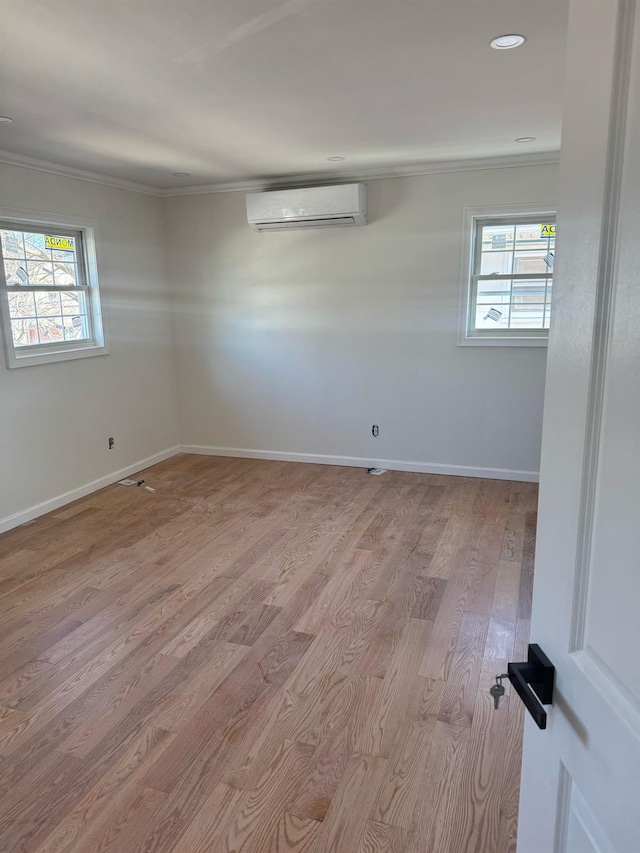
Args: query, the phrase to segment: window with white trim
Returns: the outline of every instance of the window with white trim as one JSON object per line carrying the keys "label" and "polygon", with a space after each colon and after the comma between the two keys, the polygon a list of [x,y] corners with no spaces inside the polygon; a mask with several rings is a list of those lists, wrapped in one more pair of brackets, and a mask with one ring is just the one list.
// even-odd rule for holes
{"label": "window with white trim", "polygon": [[464,328],[461,343],[472,344],[484,344],[541,345],[547,342],[551,319],[555,252],[556,222],[554,213],[515,213],[496,215],[472,215],[471,220],[471,243],[469,253],[469,274],[464,311]]}
{"label": "window with white trim", "polygon": [[12,368],[108,353],[102,318],[98,285],[94,227],[79,220],[68,221],[52,217],[42,218],[20,211],[15,217],[6,215],[7,211],[0,211],[0,308],[7,365]]}

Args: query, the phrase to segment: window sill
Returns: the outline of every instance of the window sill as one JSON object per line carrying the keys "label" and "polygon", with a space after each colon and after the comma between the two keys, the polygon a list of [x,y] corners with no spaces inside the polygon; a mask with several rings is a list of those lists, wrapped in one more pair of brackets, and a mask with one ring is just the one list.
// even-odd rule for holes
{"label": "window sill", "polygon": [[464,337],[458,341],[458,346],[467,347],[535,347],[548,347],[548,337]]}
{"label": "window sill", "polygon": [[65,361],[109,354],[111,348],[106,344],[90,344],[86,346],[67,349],[51,350],[47,352],[37,351],[29,353],[18,353],[14,351],[7,351],[7,367],[11,369]]}

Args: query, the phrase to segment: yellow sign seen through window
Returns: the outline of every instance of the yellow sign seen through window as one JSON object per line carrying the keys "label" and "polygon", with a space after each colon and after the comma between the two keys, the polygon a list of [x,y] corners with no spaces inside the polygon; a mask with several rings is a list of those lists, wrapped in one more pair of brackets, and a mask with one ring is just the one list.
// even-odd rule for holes
{"label": "yellow sign seen through window", "polygon": [[70,237],[54,236],[45,236],[44,238],[45,244],[45,248],[61,251],[74,251],[75,247],[74,242],[74,238]]}
{"label": "yellow sign seen through window", "polygon": [[541,224],[541,238],[555,238],[556,234],[556,224]]}

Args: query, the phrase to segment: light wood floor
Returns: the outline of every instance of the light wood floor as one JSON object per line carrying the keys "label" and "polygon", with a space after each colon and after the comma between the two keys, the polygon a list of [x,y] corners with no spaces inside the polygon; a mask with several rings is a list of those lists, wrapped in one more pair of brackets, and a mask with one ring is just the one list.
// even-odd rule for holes
{"label": "light wood floor", "polygon": [[115,485],[0,537],[0,850],[29,852],[178,851],[182,853],[504,853],[515,849],[523,705],[507,694],[496,713],[486,689],[510,659],[523,659],[527,644],[537,488],[527,484],[391,472],[377,478],[357,469],[182,455],[142,474],[157,493]]}

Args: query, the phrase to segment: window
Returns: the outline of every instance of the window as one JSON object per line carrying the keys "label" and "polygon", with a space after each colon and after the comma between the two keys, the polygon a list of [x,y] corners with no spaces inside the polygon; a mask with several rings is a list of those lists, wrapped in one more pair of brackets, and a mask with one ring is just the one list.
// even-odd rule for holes
{"label": "window", "polygon": [[499,212],[488,208],[467,212],[468,224],[467,230],[468,254],[463,292],[460,343],[467,345],[546,345],[551,320],[556,226],[555,214],[547,210],[503,209]]}
{"label": "window", "polygon": [[85,222],[48,216],[44,218],[22,211],[0,210],[0,310],[8,368],[103,354],[108,352],[101,315],[97,274],[94,228]]}

